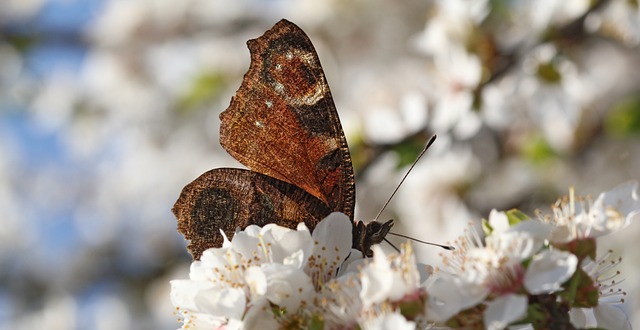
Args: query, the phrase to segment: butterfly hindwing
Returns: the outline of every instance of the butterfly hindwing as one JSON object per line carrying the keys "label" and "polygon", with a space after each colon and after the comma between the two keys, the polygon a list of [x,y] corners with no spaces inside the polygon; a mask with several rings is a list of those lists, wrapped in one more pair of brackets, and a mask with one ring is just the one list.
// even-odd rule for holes
{"label": "butterfly hindwing", "polygon": [[288,183],[256,172],[241,169],[227,168],[220,168],[206,172],[185,187],[172,210],[178,220],[178,229],[190,242],[188,248],[194,259],[199,259],[203,251],[209,248],[221,246],[223,241],[220,229],[224,231],[228,238],[232,238],[237,227],[244,228],[251,224],[262,226],[272,223],[291,228],[296,228],[299,222],[304,222],[312,230],[319,221],[331,212],[326,205],[302,189]]}
{"label": "butterfly hindwing", "polygon": [[306,34],[293,23],[282,20],[262,36],[247,43],[252,56],[250,67],[230,105],[221,115],[220,143],[235,158],[250,169],[292,184],[301,188],[327,205],[331,210],[343,212],[352,219],[355,200],[355,186],[350,154],[332,97],[315,49]]}

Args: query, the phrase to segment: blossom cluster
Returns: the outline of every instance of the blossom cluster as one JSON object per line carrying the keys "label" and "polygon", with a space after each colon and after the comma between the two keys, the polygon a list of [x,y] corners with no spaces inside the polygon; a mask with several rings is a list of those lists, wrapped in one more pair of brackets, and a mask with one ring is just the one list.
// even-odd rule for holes
{"label": "blossom cluster", "polygon": [[510,325],[521,325],[526,328],[544,329],[551,328],[582,328],[596,325],[600,328],[613,329],[629,329],[630,325],[626,317],[616,303],[622,303],[625,292],[617,288],[619,272],[611,272],[622,260],[609,260],[611,251],[598,258],[596,238],[627,227],[634,216],[640,212],[640,198],[636,190],[638,182],[629,182],[600,195],[595,201],[588,197],[576,197],[572,190],[568,197],[562,198],[552,205],[552,213],[547,215],[539,214],[534,219],[517,210],[504,212],[492,211],[488,220],[483,221],[484,241],[473,229],[456,242],[457,252],[443,257],[446,266],[435,276],[428,293],[430,298],[439,302],[432,310],[427,311],[433,320],[441,321],[452,327],[471,327],[479,323],[489,329],[503,329]]}
{"label": "blossom cluster", "polygon": [[171,298],[183,323],[183,328],[229,329],[324,328],[386,328],[413,329],[416,324],[415,316],[422,314],[426,293],[421,281],[421,274],[410,245],[404,245],[401,253],[388,255],[378,246],[372,247],[375,255],[371,260],[365,260],[360,252],[351,248],[351,223],[343,213],[333,213],[318,224],[312,234],[302,222],[295,231],[272,224],[263,227],[251,226],[236,233],[231,241],[225,240],[223,247],[206,250],[199,261],[194,261],[191,267],[190,280],[172,280]]}
{"label": "blossom cluster", "polygon": [[594,199],[571,195],[557,201],[552,207],[552,212],[531,217],[517,210],[502,212],[492,211],[488,219],[483,221],[484,239],[473,229],[455,242],[456,252],[443,253],[444,268],[436,269],[417,263],[410,244],[403,244],[399,253],[387,253],[379,246],[373,246],[374,256],[370,259],[364,258],[360,252],[351,248],[351,224],[344,214],[334,213],[321,221],[312,234],[302,222],[295,231],[272,224],[263,227],[251,226],[237,233],[220,248],[209,249],[191,266],[190,279],[172,281],[171,299],[184,328],[231,329],[284,328],[343,329],[409,329],[432,326],[467,328],[503,329],[508,327],[529,329],[598,327],[612,329],[630,328],[627,318],[615,303],[622,303],[625,292],[616,288],[618,273],[610,273],[621,260],[609,261],[610,252],[598,258],[596,238],[625,227],[640,210],[640,197],[637,192],[637,181],[618,186]]}

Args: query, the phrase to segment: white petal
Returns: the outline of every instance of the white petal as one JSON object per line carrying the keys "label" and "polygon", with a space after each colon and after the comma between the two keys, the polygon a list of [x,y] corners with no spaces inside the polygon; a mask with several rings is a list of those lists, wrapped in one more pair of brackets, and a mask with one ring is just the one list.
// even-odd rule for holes
{"label": "white petal", "polygon": [[601,303],[593,309],[594,315],[595,316],[598,328],[611,329],[632,329],[627,316],[621,309],[616,306],[609,304],[605,303]]}
{"label": "white petal", "polygon": [[416,328],[416,324],[414,322],[406,320],[404,316],[398,313],[390,313],[388,314],[379,315],[375,318],[366,320],[361,325],[363,330],[412,330]]}
{"label": "white petal", "polygon": [[260,228],[254,225],[247,227],[244,231],[236,232],[232,239],[231,244],[231,248],[236,251],[247,259],[252,259],[259,258],[253,261],[259,263],[268,261],[264,259],[264,249],[259,249],[258,246],[260,244],[260,240],[258,237]]}
{"label": "white petal", "polygon": [[484,324],[486,329],[494,330],[506,328],[509,324],[519,320],[525,316],[527,311],[528,299],[525,295],[507,294],[487,303],[487,308],[484,312]]}
{"label": "white petal", "polygon": [[508,231],[503,233],[499,233],[486,237],[486,244],[488,249],[475,249],[479,252],[489,253],[488,252],[493,250],[496,254],[497,262],[506,256],[517,262],[530,257],[541,249],[545,241],[537,239],[528,233],[526,232]]}
{"label": "white petal", "polygon": [[333,279],[321,287],[321,290],[317,298],[320,301],[326,302],[324,308],[326,319],[325,328],[330,329],[348,328],[347,325],[355,325],[362,310],[362,303],[358,296],[361,288],[359,278],[357,273],[353,272],[340,277]]}
{"label": "white petal", "polygon": [[351,251],[352,239],[352,224],[348,217],[342,213],[334,212],[321,221],[314,230],[312,235],[314,241],[311,257],[304,270],[313,277],[315,282],[322,283],[326,282],[335,277],[346,258],[348,257]]}
{"label": "white petal", "polygon": [[365,307],[366,308],[373,304],[381,302],[387,299],[392,288],[394,279],[393,272],[383,250],[378,245],[374,245],[372,248],[374,255],[373,262],[367,265],[361,272],[361,279],[362,287],[360,297],[362,300]]}
{"label": "white petal", "polygon": [[208,280],[216,282],[224,278],[224,281],[228,282],[229,281],[238,282],[242,281],[242,270],[234,266],[240,265],[244,263],[242,255],[241,255],[230,248],[213,248],[204,251],[201,257],[200,261],[194,261],[191,266],[190,277],[193,280]]}
{"label": "white petal", "polygon": [[550,241],[560,243],[566,243],[574,239],[575,239],[573,232],[570,226],[566,225],[558,225],[553,230],[549,238]]}
{"label": "white petal", "polygon": [[251,297],[251,300],[253,300],[257,297],[265,295],[267,291],[267,280],[266,276],[262,270],[259,266],[251,266],[245,270],[244,277],[247,286],[248,286]]}
{"label": "white petal", "polygon": [[525,232],[530,235],[537,240],[543,241],[547,239],[552,231],[556,227],[536,220],[525,220],[510,228],[509,231],[520,232]]}
{"label": "white petal", "polygon": [[[282,264],[294,267],[300,269],[303,267],[306,261],[305,254],[302,249],[295,252],[294,252],[282,260]],[[308,250],[312,250],[313,244],[309,244],[308,246]]]}
{"label": "white petal", "polygon": [[241,319],[241,318],[245,311],[246,301],[244,290],[237,288],[225,288],[221,290],[220,288],[210,288],[212,289],[202,290],[198,292],[194,299],[198,308],[198,310],[216,316],[223,316],[229,319]]}
{"label": "white petal", "polygon": [[313,248],[313,240],[310,233],[306,230],[298,231],[291,230],[281,234],[276,241],[266,241],[264,242],[271,245],[271,249],[272,255],[271,262],[283,262],[286,258],[288,263],[294,262],[294,260],[299,259],[295,264],[297,268],[301,268],[304,265],[302,261],[310,255]]}
{"label": "white petal", "polygon": [[[237,232],[234,236],[231,244],[232,248],[243,256],[247,260],[252,259],[254,264],[259,264],[265,262],[282,262],[287,258],[301,250],[309,252],[312,247],[312,240],[308,230],[296,231],[273,224],[268,224],[261,228],[253,225],[248,227],[243,231]],[[289,260],[290,263],[295,260]]]}
{"label": "white petal", "polygon": [[[340,260],[340,263],[345,260],[351,251],[352,241],[352,224],[350,220],[345,214],[337,212],[333,212],[320,222],[314,230],[312,236],[315,241],[321,243],[316,245],[313,254],[321,253],[329,260]],[[324,252],[318,251],[324,248],[326,249]]]}
{"label": "white petal", "polygon": [[265,298],[251,301],[251,305],[247,312],[243,318],[244,325],[244,329],[249,330],[275,329],[279,328],[280,325],[275,319],[274,313],[271,310],[270,306],[270,302]]}
{"label": "white petal", "polygon": [[449,275],[444,273],[437,273],[430,277],[427,289],[428,295],[428,300],[426,313],[429,320],[437,322],[445,321],[462,310],[476,305],[486,298],[490,290],[480,283],[471,283],[462,281],[456,276]]}
{"label": "white petal", "polygon": [[356,273],[360,271],[360,267],[364,267],[366,260],[363,255],[361,251],[352,248],[350,253],[344,262],[343,262],[337,275],[339,277],[348,273],[354,272]]}
{"label": "white petal", "polygon": [[230,247],[231,245],[231,243],[228,238],[224,231],[221,228],[219,231],[223,238],[223,242],[222,247],[225,248]]}
{"label": "white petal", "polygon": [[280,264],[267,263],[260,266],[265,275],[267,280],[267,291],[265,295],[269,301],[281,307],[285,308],[289,311],[296,311],[299,307],[302,301],[306,301],[310,306],[313,295],[315,291],[311,280],[302,270],[292,267]]}
{"label": "white petal", "polygon": [[586,311],[592,311],[592,309],[578,308],[571,308],[569,312],[570,321],[573,326],[580,329],[588,327],[587,326],[587,316]]}
{"label": "white petal", "polygon": [[209,281],[178,280],[170,280],[171,287],[170,298],[173,306],[183,309],[193,311],[197,310],[195,299],[196,295],[202,290],[206,290],[215,286]]}
{"label": "white petal", "polygon": [[240,330],[245,328],[243,321],[235,319],[230,319],[223,329],[228,330]]}
{"label": "white petal", "polygon": [[301,245],[310,242],[310,240],[304,240],[304,236],[309,234],[306,232],[298,232],[285,227],[282,227],[275,224],[267,224],[262,229],[260,233],[261,240],[261,244],[264,248],[266,253],[266,260],[269,262],[275,262],[280,263],[292,253],[301,249]]}
{"label": "white petal", "polygon": [[551,250],[546,250],[534,256],[531,261],[528,267],[525,275],[524,284],[529,293],[534,294],[548,293],[556,291],[560,288],[562,283],[569,279],[575,271],[577,266],[578,260],[576,256],[568,252]]}
{"label": "white petal", "polygon": [[499,211],[495,210],[497,209],[492,209],[490,213],[488,221],[490,226],[492,227],[495,232],[504,232],[509,229],[509,225],[508,218],[505,212]]}
{"label": "white petal", "polygon": [[591,237],[596,237],[621,229],[629,225],[632,218],[640,212],[640,197],[637,190],[638,185],[638,181],[631,181],[620,185],[609,191],[599,195],[590,210],[589,214],[595,222]]}

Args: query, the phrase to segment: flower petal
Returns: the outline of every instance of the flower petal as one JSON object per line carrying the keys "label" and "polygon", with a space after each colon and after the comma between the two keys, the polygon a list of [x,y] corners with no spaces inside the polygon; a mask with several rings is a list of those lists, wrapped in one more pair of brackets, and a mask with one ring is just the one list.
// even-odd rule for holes
{"label": "flower petal", "polygon": [[366,309],[373,304],[381,302],[387,299],[393,285],[394,276],[388,260],[383,250],[379,246],[375,245],[372,248],[374,255],[373,262],[367,265],[361,272],[361,278],[362,288],[360,294],[360,296]]}
{"label": "flower petal", "polygon": [[299,307],[302,301],[306,301],[310,305],[313,294],[315,293],[312,281],[302,270],[289,266],[275,263],[261,264],[261,268],[265,275],[267,283],[267,290],[265,297],[274,304],[289,311],[296,311]]}
{"label": "flower petal", "polygon": [[519,320],[525,316],[527,311],[528,299],[526,295],[507,294],[487,303],[487,308],[484,312],[484,325],[486,329],[494,330],[506,328],[509,324]]}
{"label": "flower petal", "polygon": [[577,328],[582,329],[587,327],[587,318],[586,311],[592,309],[580,308],[571,308],[569,312],[570,321],[573,326]]}
{"label": "flower petal", "polygon": [[445,321],[462,310],[474,306],[482,301],[489,293],[489,289],[479,283],[462,281],[458,276],[441,273],[436,273],[429,278],[427,290],[428,294],[427,310],[426,311],[428,320],[439,322]]}
{"label": "flower petal", "polygon": [[351,222],[347,216],[338,212],[334,212],[321,221],[314,230],[312,235],[314,242],[312,251],[305,268],[306,273],[313,278],[317,285],[321,285],[337,275],[338,270],[349,255],[351,251],[352,241],[352,226]]}
{"label": "flower petal", "polygon": [[383,314],[371,319],[367,319],[362,325],[361,323],[362,329],[371,330],[412,330],[417,328],[415,322],[409,321],[402,315],[396,312],[390,313]]}
{"label": "flower petal", "polygon": [[598,328],[609,329],[628,329],[628,330],[632,329],[631,325],[626,314],[618,307],[610,304],[604,303],[600,303],[597,307],[593,308],[594,315],[597,323]]}
{"label": "flower petal", "polygon": [[556,291],[560,289],[562,283],[569,279],[575,271],[578,263],[577,257],[571,253],[563,251],[546,250],[533,257],[525,274],[524,285],[530,294],[535,294],[548,293]]}
{"label": "flower petal", "polygon": [[590,209],[589,215],[595,221],[591,236],[596,237],[621,229],[629,225],[632,218],[640,212],[640,197],[637,190],[638,185],[638,181],[629,181],[618,186],[609,191],[600,194]]}
{"label": "flower petal", "polygon": [[340,260],[340,263],[345,260],[351,251],[352,241],[352,224],[348,217],[344,214],[339,212],[333,212],[320,222],[314,230],[312,236],[315,241],[323,243],[317,245],[313,252],[314,255],[318,253],[318,250],[326,249],[326,251],[322,253],[328,260]]}

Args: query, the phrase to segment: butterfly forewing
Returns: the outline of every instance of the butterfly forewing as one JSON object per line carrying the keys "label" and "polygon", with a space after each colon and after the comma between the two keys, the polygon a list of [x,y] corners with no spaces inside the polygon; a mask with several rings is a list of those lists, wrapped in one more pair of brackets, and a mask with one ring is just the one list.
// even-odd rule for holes
{"label": "butterfly forewing", "polygon": [[355,201],[355,187],[350,155],[335,106],[315,49],[304,32],[290,21],[282,20],[262,36],[248,42],[251,55],[250,67],[230,105],[221,115],[220,143],[235,158],[250,169],[300,187],[327,205],[331,210],[346,213],[352,220]]}
{"label": "butterfly forewing", "polygon": [[237,227],[244,228],[251,224],[262,226],[272,223],[291,228],[295,228],[299,222],[304,222],[310,228],[332,211],[326,205],[302,189],[283,181],[255,172],[241,169],[221,168],[206,172],[185,187],[173,208],[173,212],[178,220],[178,229],[190,242],[188,247],[194,259],[199,259],[205,249],[222,246],[223,238],[219,232],[221,228],[230,239]]}

